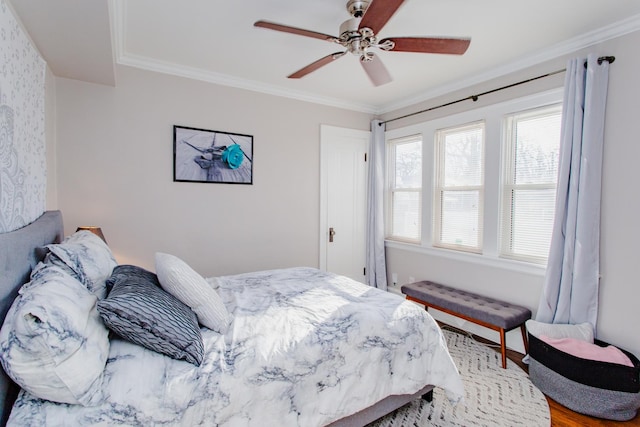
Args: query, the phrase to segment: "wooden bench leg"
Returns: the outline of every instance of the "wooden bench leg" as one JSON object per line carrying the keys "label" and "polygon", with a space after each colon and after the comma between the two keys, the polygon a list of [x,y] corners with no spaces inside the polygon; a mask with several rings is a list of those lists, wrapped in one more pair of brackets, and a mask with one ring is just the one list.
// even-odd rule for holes
{"label": "wooden bench leg", "polygon": [[504,328],[501,328],[499,332],[500,332],[500,343],[501,347],[502,365],[502,366],[505,370],[507,366],[506,355],[506,341],[505,332]]}
{"label": "wooden bench leg", "polygon": [[528,354],[528,341],[525,324],[522,324],[520,327],[524,344],[525,354]]}
{"label": "wooden bench leg", "polygon": [[[501,346],[502,366],[504,368],[506,368],[506,343],[505,330],[500,328],[500,342]],[[525,352],[525,354],[528,354],[528,341],[527,337],[525,323],[520,326]]]}

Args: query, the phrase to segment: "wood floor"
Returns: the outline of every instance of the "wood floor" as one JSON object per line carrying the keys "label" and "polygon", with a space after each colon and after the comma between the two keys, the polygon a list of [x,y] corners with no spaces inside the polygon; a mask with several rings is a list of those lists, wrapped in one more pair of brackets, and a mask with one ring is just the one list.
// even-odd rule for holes
{"label": "wood floor", "polygon": [[[551,399],[547,398],[549,403],[551,418],[551,427],[582,427],[599,426],[640,427],[640,415],[638,415],[632,420],[624,422],[620,422],[600,419],[586,416],[572,411],[564,407]],[[514,362],[523,369],[528,372],[527,365],[521,362],[524,355],[508,349],[507,354],[508,358]],[[480,341],[487,341],[478,337],[474,337]]]}

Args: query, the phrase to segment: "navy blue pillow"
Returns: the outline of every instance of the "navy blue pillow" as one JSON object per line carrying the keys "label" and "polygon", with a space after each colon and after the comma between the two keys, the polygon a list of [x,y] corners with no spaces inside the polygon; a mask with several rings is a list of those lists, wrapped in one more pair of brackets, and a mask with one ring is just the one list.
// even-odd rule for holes
{"label": "navy blue pillow", "polygon": [[184,360],[199,367],[204,357],[204,346],[196,315],[189,307],[162,289],[155,274],[137,266],[129,265],[121,265],[115,267],[111,276],[107,281],[108,295],[105,299],[98,301],[97,308],[106,326],[111,330],[124,339],[175,359]]}

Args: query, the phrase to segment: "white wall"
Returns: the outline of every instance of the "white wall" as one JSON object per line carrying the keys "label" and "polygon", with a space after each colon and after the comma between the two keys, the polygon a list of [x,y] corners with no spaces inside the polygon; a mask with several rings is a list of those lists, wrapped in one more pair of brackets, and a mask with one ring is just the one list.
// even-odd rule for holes
{"label": "white wall", "polygon": [[[58,206],[64,213],[66,234],[73,232],[78,225],[100,225],[119,262],[135,264],[152,270],[155,251],[172,253],[184,259],[203,275],[210,276],[300,265],[319,266],[319,153],[320,125],[324,124],[368,130],[370,119],[368,115],[125,67],[118,67],[116,88],[60,78],[56,79],[57,190]],[[210,184],[173,182],[173,124],[185,126],[254,135],[253,185]]]}
{"label": "white wall", "polygon": [[[567,58],[588,52],[616,56],[616,62],[610,66],[603,167],[601,244],[601,279],[599,318],[596,337],[622,347],[640,356],[640,333],[637,328],[640,323],[640,281],[638,274],[637,242],[640,241],[640,203],[637,186],[640,181],[640,145],[638,141],[640,111],[638,77],[640,58],[637,53],[640,36],[639,32],[605,42],[586,50],[461,91],[411,107],[385,114],[382,119],[388,119],[467,96],[564,68]],[[520,272],[411,251],[395,247],[387,249],[389,274],[397,271],[400,284],[407,282],[410,276],[418,280],[430,279],[527,306],[536,312],[544,275],[527,272]],[[544,90],[562,86],[564,75],[562,74],[480,98],[477,103],[467,102],[388,124],[388,129],[401,127]],[[508,333],[508,346],[518,349],[522,348],[519,332]],[[480,328],[464,325],[487,337],[497,339],[497,335]]]}

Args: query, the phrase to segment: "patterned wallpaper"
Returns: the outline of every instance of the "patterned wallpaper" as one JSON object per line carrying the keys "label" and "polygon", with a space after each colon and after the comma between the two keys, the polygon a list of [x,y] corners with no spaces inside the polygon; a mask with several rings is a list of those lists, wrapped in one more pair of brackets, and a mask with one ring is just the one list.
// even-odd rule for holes
{"label": "patterned wallpaper", "polygon": [[45,78],[46,64],[17,21],[5,0],[0,0],[0,233],[18,229],[38,218],[45,211],[46,199],[45,115]]}

